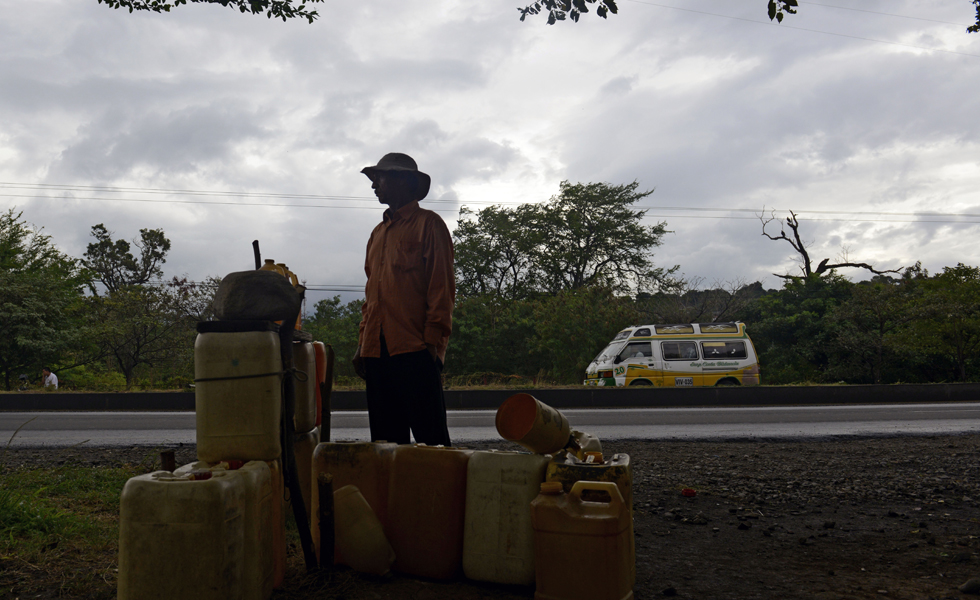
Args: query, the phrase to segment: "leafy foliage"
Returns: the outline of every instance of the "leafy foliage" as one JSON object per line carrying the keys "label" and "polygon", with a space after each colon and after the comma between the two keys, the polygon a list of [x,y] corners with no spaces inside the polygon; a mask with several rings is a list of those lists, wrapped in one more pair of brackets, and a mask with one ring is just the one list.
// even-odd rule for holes
{"label": "leafy foliage", "polygon": [[358,344],[359,323],[362,317],[361,307],[365,301],[358,299],[341,305],[340,295],[318,301],[314,306],[314,314],[303,321],[303,330],[312,334],[314,338],[332,346],[336,356],[335,377],[356,377],[351,361]]}
{"label": "leafy foliage", "polygon": [[152,280],[163,277],[162,267],[172,244],[161,229],[140,229],[140,236],[134,243],[141,253],[136,258],[130,251],[130,244],[124,240],[112,240],[112,234],[101,223],[91,228],[96,242],[89,245],[85,254],[87,264],[106,288],[105,296],[94,295],[87,300],[92,324],[92,338],[97,345],[99,357],[108,359],[125,377],[127,389],[133,387],[140,368],[152,369],[159,374],[192,373],[195,322],[209,319],[213,311],[211,303],[219,281],[213,277],[200,284],[176,277],[162,285],[154,285]]}
{"label": "leafy foliage", "polygon": [[534,352],[547,358],[548,373],[557,380],[579,382],[584,379],[585,370],[596,354],[603,347],[626,325],[639,322],[636,307],[629,298],[615,296],[609,288],[589,287],[564,291],[554,296],[541,299],[535,306],[535,339]]}
{"label": "leafy foliage", "polygon": [[784,13],[789,14],[796,14],[798,5],[798,0],[769,0],[767,8],[769,19],[781,23],[784,17]]}
{"label": "leafy foliage", "polygon": [[976,357],[980,348],[980,268],[965,265],[961,263],[953,267],[945,267],[942,273],[924,281],[923,310],[930,318],[915,322],[915,331],[924,348],[946,355],[955,364],[957,380],[968,381],[968,370],[977,365]]}
{"label": "leafy foliage", "polygon": [[605,19],[609,13],[618,14],[618,7],[614,0],[541,0],[518,10],[521,14],[519,19],[523,22],[528,15],[536,15],[543,11],[548,11],[548,24],[552,25],[569,17],[573,22],[578,22],[582,14],[589,13],[588,5],[598,3],[595,14]]}
{"label": "leafy foliage", "polygon": [[166,262],[166,256],[172,244],[161,229],[140,229],[140,239],[133,241],[140,251],[139,259],[132,255],[129,242],[122,239],[112,240],[112,233],[101,223],[92,227],[91,232],[97,242],[89,244],[85,253],[85,264],[103,284],[111,294],[126,286],[142,285],[162,276],[162,264]]}
{"label": "leafy foliage", "polygon": [[88,279],[88,275],[77,260],[61,253],[41,230],[22,220],[22,214],[11,209],[0,215],[0,373],[3,377],[5,389],[11,390],[13,379],[22,373],[38,373],[45,364],[55,365],[63,355],[84,345],[85,331],[81,323],[81,292]]}
{"label": "leafy foliage", "polygon": [[653,191],[639,192],[637,182],[620,185],[602,183],[574,184],[565,181],[560,184],[559,194],[543,204],[528,204],[512,209],[494,206],[483,209],[471,220],[472,212],[463,210],[454,235],[457,276],[460,296],[493,293],[511,299],[528,298],[536,294],[554,295],[564,291],[598,286],[608,288],[618,293],[654,290],[672,284],[676,266],[668,269],[655,267],[652,260],[652,249],[660,245],[667,230],[664,222],[649,226],[641,224],[646,211],[633,209],[632,205]]}
{"label": "leafy foliage", "polygon": [[[320,3],[325,0],[302,0],[298,6],[294,4],[293,0],[189,0],[194,3],[220,4],[227,7],[236,8],[242,13],[260,14],[264,12],[268,18],[278,18],[284,21],[294,18],[306,18],[310,24],[319,16],[316,10],[307,10],[306,4]],[[102,0],[97,0],[100,4],[104,3],[114,9],[125,8],[131,13],[135,11],[169,12],[172,8],[187,4],[188,0]]]}

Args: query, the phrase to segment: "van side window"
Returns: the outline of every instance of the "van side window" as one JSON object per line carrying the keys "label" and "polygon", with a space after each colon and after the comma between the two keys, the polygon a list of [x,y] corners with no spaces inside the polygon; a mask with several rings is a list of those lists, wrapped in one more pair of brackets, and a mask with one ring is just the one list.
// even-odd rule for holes
{"label": "van side window", "polygon": [[652,344],[649,342],[631,342],[619,353],[619,361],[621,362],[636,358],[648,358],[652,356]]}
{"label": "van side window", "polygon": [[741,341],[726,341],[722,342],[702,342],[702,351],[703,355],[706,360],[719,359],[743,359],[747,357],[745,343]]}
{"label": "van side window", "polygon": [[689,324],[675,324],[673,325],[656,325],[655,329],[658,334],[663,335],[690,334],[695,333],[693,325]]}
{"label": "van side window", "polygon": [[662,349],[665,360],[690,360],[698,358],[697,346],[695,342],[662,342]]}
{"label": "van side window", "polygon": [[651,336],[651,330],[648,328],[643,328],[635,331],[633,335],[634,336],[636,337]]}

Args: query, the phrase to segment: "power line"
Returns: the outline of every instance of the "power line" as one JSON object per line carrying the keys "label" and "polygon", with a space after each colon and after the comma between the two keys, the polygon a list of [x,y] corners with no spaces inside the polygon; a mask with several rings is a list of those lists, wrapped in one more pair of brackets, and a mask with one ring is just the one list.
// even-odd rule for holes
{"label": "power line", "polygon": [[[947,53],[976,58],[980,58],[980,55],[939,48],[928,47],[905,43],[827,31],[801,27],[780,23],[780,28],[797,30],[877,43],[899,46],[922,50]],[[722,18],[767,26],[772,26],[767,22],[759,20],[716,13],[700,10],[684,8],[642,0],[627,0],[631,2],[674,10]]]}
{"label": "power line", "polygon": [[[158,199],[77,197],[72,198],[36,195],[0,194],[1,197],[55,200],[63,200],[167,204],[213,205],[239,207],[336,209],[357,210],[369,209],[376,210],[380,208],[377,204],[354,206],[322,205],[316,204],[274,204],[255,202],[227,202],[200,200],[180,200]],[[972,224],[977,222],[959,220],[980,218],[980,214],[964,213],[913,212],[905,213],[892,213],[877,211],[847,211],[799,210],[794,212],[799,215],[814,214],[859,216],[864,215],[875,215],[887,217],[913,217],[904,219],[832,218],[812,218],[808,221],[849,222],[939,223]],[[671,211],[733,213],[752,213],[752,216],[745,216],[716,214],[712,215],[682,214],[644,214],[645,218],[740,220],[755,220],[760,217],[755,209],[735,208],[683,207],[639,205],[631,208],[636,210],[653,211]],[[434,212],[457,213],[459,208],[431,208]],[[525,204],[520,202],[494,202],[494,205],[518,205]],[[459,202],[433,199],[424,202]],[[925,220],[934,216],[938,219]],[[267,197],[277,197],[273,193]],[[459,203],[464,206],[468,203]]]}
{"label": "power line", "polygon": [[816,6],[825,8],[829,8],[886,16],[944,24],[961,26],[962,27],[968,27],[972,24],[967,24],[913,16],[862,9],[817,3],[807,0],[804,6]]}

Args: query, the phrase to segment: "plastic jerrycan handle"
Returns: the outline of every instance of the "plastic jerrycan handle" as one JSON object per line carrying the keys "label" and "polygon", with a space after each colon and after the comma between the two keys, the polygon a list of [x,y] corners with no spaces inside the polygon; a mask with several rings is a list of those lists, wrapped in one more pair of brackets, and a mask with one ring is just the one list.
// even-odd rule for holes
{"label": "plastic jerrycan handle", "polygon": [[625,504],[624,500],[616,484],[612,482],[607,482],[585,481],[575,481],[568,495],[581,501],[582,492],[587,490],[602,491],[607,492],[612,500],[608,504],[612,507]]}

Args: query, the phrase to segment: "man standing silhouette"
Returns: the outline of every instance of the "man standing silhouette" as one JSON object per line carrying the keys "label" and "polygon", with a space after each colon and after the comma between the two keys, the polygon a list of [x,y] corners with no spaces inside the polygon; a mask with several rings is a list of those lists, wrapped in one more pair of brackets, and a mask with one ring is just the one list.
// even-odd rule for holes
{"label": "man standing silhouette", "polygon": [[358,346],[353,359],[355,370],[365,381],[372,439],[404,444],[410,442],[410,430],[416,442],[432,445],[450,445],[441,375],[452,324],[451,317],[455,299],[454,254],[451,237],[444,221],[435,212],[421,208],[419,202],[429,191],[431,180],[407,154],[389,153],[374,166],[363,168],[380,203],[388,205],[381,223],[375,227],[368,241],[365,265],[367,279]]}

